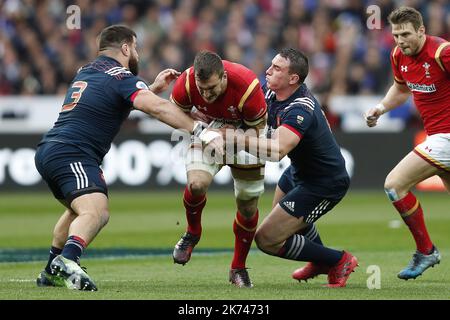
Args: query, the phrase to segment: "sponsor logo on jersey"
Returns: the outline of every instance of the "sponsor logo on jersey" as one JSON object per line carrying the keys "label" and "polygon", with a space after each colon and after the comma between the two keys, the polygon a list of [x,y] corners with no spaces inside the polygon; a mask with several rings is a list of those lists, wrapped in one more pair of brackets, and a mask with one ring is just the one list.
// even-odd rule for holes
{"label": "sponsor logo on jersey", "polygon": [[435,84],[428,85],[422,84],[420,84],[408,82],[406,83],[408,87],[411,91],[413,91],[427,93],[431,93],[436,91],[436,89]]}
{"label": "sponsor logo on jersey", "polygon": [[408,71],[408,67],[406,66],[401,66],[401,71],[403,72],[407,72]]}
{"label": "sponsor logo on jersey", "polygon": [[299,115],[297,115],[297,122],[300,126],[304,120],[304,117]]}

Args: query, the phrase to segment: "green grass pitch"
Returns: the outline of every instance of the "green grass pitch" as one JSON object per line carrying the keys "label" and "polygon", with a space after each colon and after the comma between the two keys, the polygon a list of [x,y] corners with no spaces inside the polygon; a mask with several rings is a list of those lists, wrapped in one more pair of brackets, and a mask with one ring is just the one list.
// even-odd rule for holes
{"label": "green grass pitch", "polygon": [[[281,259],[263,254],[254,246],[249,256],[247,265],[255,287],[251,289],[238,289],[228,284],[228,271],[232,256],[233,241],[232,224],[235,212],[232,190],[228,192],[211,192],[203,216],[203,236],[190,262],[186,266],[174,265],[171,255],[172,248],[184,231],[186,225],[180,192],[126,192],[110,191],[111,220],[88,249],[82,262],[99,286],[99,292],[83,292],[68,290],[64,288],[38,288],[35,284],[35,278],[44,265],[51,239],[52,229],[63,209],[48,193],[22,194],[0,193],[0,300],[11,299],[121,299],[183,300],[187,299],[230,300],[276,299],[287,300],[320,299],[449,299],[450,275],[450,227],[449,196],[443,193],[416,193],[422,205],[431,237],[441,252],[442,258],[440,265],[427,271],[419,279],[406,281],[397,279],[396,274],[408,263],[415,248],[412,238],[382,191],[360,192],[350,192],[338,206],[318,221],[317,225],[324,243],[334,248],[348,250],[358,257],[360,265],[350,277],[346,288],[331,289],[323,287],[326,282],[326,276],[322,276],[305,283],[299,283],[291,278],[291,272],[304,263]],[[368,289],[367,282],[372,273],[367,273],[369,266],[378,266],[380,271],[380,289]],[[260,222],[270,210],[273,190],[267,190],[260,202]],[[7,253],[22,260],[19,262],[5,262]],[[102,252],[108,252],[109,256],[101,258],[97,255]],[[36,261],[36,252],[40,261]]]}

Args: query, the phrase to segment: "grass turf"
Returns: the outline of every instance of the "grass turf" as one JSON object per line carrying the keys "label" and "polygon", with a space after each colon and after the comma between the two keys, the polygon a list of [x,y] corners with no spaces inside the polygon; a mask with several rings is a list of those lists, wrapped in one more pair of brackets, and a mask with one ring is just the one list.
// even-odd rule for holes
{"label": "grass turf", "polygon": [[[449,199],[447,194],[417,194],[424,209],[428,228],[433,240],[440,250],[443,257],[441,264],[415,280],[405,281],[396,278],[396,273],[409,262],[414,249],[414,243],[405,225],[395,229],[400,219],[382,192],[351,192],[336,208],[320,219],[317,225],[324,243],[334,248],[349,250],[359,258],[360,266],[350,278],[347,287],[342,289],[329,289],[321,286],[326,283],[326,275],[301,284],[291,279],[290,275],[293,270],[302,264],[265,255],[254,248],[250,254],[247,265],[255,287],[251,290],[241,290],[228,285],[228,270],[232,256],[231,249],[233,245],[232,222],[235,210],[232,192],[210,193],[203,221],[204,230],[202,239],[197,248],[206,251],[210,249],[225,249],[229,252],[209,254],[193,254],[192,260],[185,266],[174,265],[170,255],[135,257],[112,257],[108,259],[83,259],[84,263],[99,287],[99,292],[76,292],[61,288],[37,288],[34,281],[38,273],[42,269],[50,241],[52,228],[62,210],[61,206],[46,193],[38,194],[0,194],[0,249],[43,249],[42,262],[0,263],[0,299],[169,299],[173,300],[196,299],[282,299],[449,299],[448,288],[450,284],[450,263],[446,258],[450,253],[450,239],[448,235],[450,219],[447,209]],[[172,192],[162,193],[133,193],[111,192],[111,220],[89,248],[95,249],[128,248],[132,249],[161,248],[169,252],[185,229],[184,214],[180,194]],[[381,271],[381,290],[368,290],[367,280],[371,274],[365,273],[370,265],[378,265]],[[261,220],[269,212],[272,192],[268,190],[260,202]]]}

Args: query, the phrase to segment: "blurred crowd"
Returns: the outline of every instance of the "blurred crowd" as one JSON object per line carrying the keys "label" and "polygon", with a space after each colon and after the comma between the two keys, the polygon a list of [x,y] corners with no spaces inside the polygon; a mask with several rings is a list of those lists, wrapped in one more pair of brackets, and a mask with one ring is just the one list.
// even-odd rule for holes
{"label": "blurred crowd", "polygon": [[[450,3],[445,0],[426,1],[418,0],[400,1],[386,0],[370,1],[348,0],[161,0],[146,1],[98,0],[94,1],[82,0],[0,0],[0,95],[64,94],[77,69],[97,56],[96,37],[103,28],[109,25],[119,23],[132,27],[138,35],[138,51],[140,55],[140,76],[151,82],[161,70],[168,67],[183,70],[191,65],[196,52],[206,49],[217,52],[225,59],[241,63],[250,68],[264,81],[265,71],[276,52],[283,47],[295,47],[305,52],[310,60],[310,72],[306,84],[325,101],[328,94],[382,94],[392,82],[389,64],[389,53],[393,45],[393,40],[386,21],[388,14],[398,5],[409,5],[418,9],[424,17],[427,33],[449,39],[450,27]],[[366,7],[374,4],[380,8],[381,22],[379,29],[368,29]],[[67,19],[71,16],[66,11],[71,4],[80,7],[81,28],[70,30],[67,26]]]}

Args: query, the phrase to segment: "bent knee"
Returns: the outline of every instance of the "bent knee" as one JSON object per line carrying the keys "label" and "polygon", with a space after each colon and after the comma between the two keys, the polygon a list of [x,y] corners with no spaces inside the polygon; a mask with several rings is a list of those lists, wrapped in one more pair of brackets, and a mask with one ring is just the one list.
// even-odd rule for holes
{"label": "bent knee", "polygon": [[99,215],[99,223],[101,227],[103,227],[109,222],[110,216],[109,211],[105,210],[103,211],[101,211]]}
{"label": "bent knee", "polygon": [[404,197],[408,192],[409,190],[409,186],[404,185],[401,181],[397,176],[393,174],[390,174],[386,177],[384,185],[384,190],[386,194],[391,201],[397,201]]}
{"label": "bent knee", "polygon": [[254,240],[258,248],[262,251],[268,254],[272,255],[276,253],[274,249],[276,243],[268,230],[263,228],[258,228],[258,229],[255,234],[255,238]]}
{"label": "bent knee", "polygon": [[189,189],[192,195],[196,196],[205,195],[209,186],[209,185],[207,182],[201,181],[193,181],[189,183]]}
{"label": "bent knee", "polygon": [[384,189],[387,190],[395,190],[399,188],[400,186],[398,182],[398,180],[394,174],[390,173],[386,178],[384,184]]}
{"label": "bent knee", "polygon": [[250,218],[256,214],[257,210],[257,204],[258,198],[256,198],[256,200],[247,201],[237,200],[237,206],[240,213],[247,218]]}

